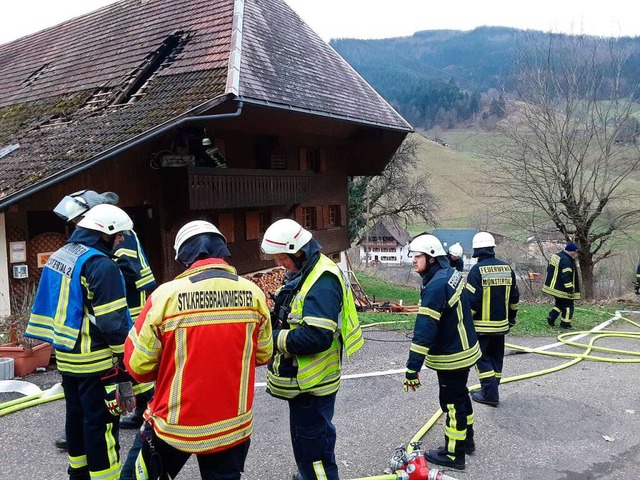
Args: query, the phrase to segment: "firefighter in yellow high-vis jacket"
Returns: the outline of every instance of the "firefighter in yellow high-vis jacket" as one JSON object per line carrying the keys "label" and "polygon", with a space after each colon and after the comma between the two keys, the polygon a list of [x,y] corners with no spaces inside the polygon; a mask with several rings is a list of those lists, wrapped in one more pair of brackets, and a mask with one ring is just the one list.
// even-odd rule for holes
{"label": "firefighter in yellow high-vis jacket", "polygon": [[338,266],[329,258],[320,253],[321,246],[306,229],[290,218],[277,221],[266,230],[261,246],[263,252],[274,257],[276,264],[286,269],[286,283],[275,296],[275,307],[272,318],[274,325],[273,335],[275,354],[268,367],[267,390],[272,396],[289,401],[290,429],[295,459],[298,469],[293,479],[308,480],[312,479],[335,480],[339,478],[335,455],[336,430],[332,422],[337,391],[340,385],[341,363],[341,351],[349,355],[360,349],[363,342],[352,293]]}

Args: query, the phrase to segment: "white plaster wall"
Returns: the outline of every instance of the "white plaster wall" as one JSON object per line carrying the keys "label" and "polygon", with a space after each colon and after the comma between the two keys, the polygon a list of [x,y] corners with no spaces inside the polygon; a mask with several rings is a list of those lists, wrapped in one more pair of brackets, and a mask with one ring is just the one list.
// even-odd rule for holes
{"label": "white plaster wall", "polygon": [[9,280],[9,268],[7,252],[8,251],[7,246],[5,222],[5,214],[0,212],[0,316],[10,315]]}

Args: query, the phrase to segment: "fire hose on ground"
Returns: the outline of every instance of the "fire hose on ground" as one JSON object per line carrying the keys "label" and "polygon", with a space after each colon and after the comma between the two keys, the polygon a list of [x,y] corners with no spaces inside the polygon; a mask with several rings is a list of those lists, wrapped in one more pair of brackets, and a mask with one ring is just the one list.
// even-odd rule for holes
{"label": "fire hose on ground", "polygon": [[[534,348],[524,347],[508,343],[504,345],[518,352],[527,353],[534,353],[561,358],[567,358],[572,359],[567,362],[551,368],[516,376],[503,378],[501,384],[532,378],[556,372],[570,367],[584,360],[614,363],[640,363],[640,352],[595,346],[596,341],[602,338],[614,337],[640,340],[640,332],[619,331],[615,332],[600,332],[616,320],[623,320],[640,329],[640,324],[621,315],[625,312],[616,311],[614,317],[588,331],[574,331],[562,333],[557,337],[559,343],[553,346],[565,345],[585,349],[584,353],[580,354],[549,352],[542,348]],[[358,478],[352,480],[455,480],[455,478],[447,475],[436,469],[429,469],[427,464],[425,469],[417,468],[398,470],[391,474]],[[406,449],[406,458],[411,458],[415,448],[420,445],[421,440],[442,415],[443,411],[439,409],[414,436]],[[597,351],[620,355],[627,355],[638,358],[614,358],[590,355],[592,351]],[[594,335],[585,345],[567,338],[578,339],[590,335]],[[470,392],[480,389],[479,383],[469,387]],[[396,322],[379,322],[374,324],[364,325],[363,328],[384,323],[398,323]],[[393,458],[390,465],[395,471]],[[400,369],[398,373],[405,371]]]}
{"label": "fire hose on ground", "polygon": [[[562,333],[558,337],[558,343],[552,346],[565,345],[585,349],[584,353],[580,354],[553,352],[548,351],[544,348],[536,348],[524,347],[508,343],[505,346],[518,352],[540,354],[560,358],[569,358],[569,362],[550,368],[517,376],[502,378],[501,384],[537,377],[565,369],[585,360],[615,363],[640,363],[640,352],[601,347],[594,344],[601,338],[614,337],[640,340],[640,332],[619,331],[613,332],[601,331],[615,320],[623,320],[640,329],[640,324],[625,317],[618,311],[613,318],[588,331],[574,331]],[[407,447],[398,446],[390,463],[391,470],[395,473],[358,478],[352,480],[457,480],[437,469],[429,469],[421,448],[421,440],[442,415],[440,408],[414,436]],[[0,417],[12,413],[34,406],[60,399],[64,397],[61,384],[56,384],[52,387],[43,391],[29,382],[9,381],[0,381],[0,392],[23,390],[26,396],[0,404]],[[592,351],[631,356],[637,358],[614,358],[590,355]],[[573,341],[589,335],[593,335],[589,342],[584,344]],[[380,375],[405,372],[403,370],[379,372]],[[362,326],[365,328],[385,323],[399,323],[397,322],[380,322]],[[470,387],[470,391],[478,390],[481,386],[477,384]],[[361,375],[347,375],[342,378],[357,377]],[[29,384],[29,388],[21,384]],[[370,373],[363,376],[372,376]]]}
{"label": "fire hose on ground", "polygon": [[36,386],[27,382],[4,380],[0,382],[0,392],[19,392],[26,387],[29,391],[40,390],[26,395],[17,399],[6,402],[0,404],[0,417],[34,406],[64,398],[63,389],[61,384],[57,383],[49,389],[42,391]]}

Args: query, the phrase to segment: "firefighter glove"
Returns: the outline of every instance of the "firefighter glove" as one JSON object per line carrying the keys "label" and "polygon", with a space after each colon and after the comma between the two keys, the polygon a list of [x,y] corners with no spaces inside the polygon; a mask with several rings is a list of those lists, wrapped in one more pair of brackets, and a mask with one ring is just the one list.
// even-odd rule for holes
{"label": "firefighter glove", "polygon": [[116,384],[111,384],[109,385],[105,385],[105,403],[108,410],[112,415],[117,416],[121,415],[124,411],[118,404],[116,396]]}
{"label": "firefighter glove", "polygon": [[119,405],[125,412],[129,413],[135,410],[136,406],[136,399],[134,390],[131,382],[127,381],[116,384],[116,399]]}
{"label": "firefighter glove", "polygon": [[407,369],[405,376],[404,384],[403,388],[404,392],[412,391],[416,391],[421,385],[418,373],[419,372]]}

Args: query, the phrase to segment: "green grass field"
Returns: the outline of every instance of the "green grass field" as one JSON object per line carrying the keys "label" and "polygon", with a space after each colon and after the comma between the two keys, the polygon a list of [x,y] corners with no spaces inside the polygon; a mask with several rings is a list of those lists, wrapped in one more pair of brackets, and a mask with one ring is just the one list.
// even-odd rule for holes
{"label": "green grass field", "polygon": [[[562,331],[559,327],[559,321],[556,328],[549,327],[546,320],[548,313],[552,306],[552,301],[546,303],[521,303],[517,317],[517,323],[511,330],[510,334],[517,336],[556,336]],[[419,301],[419,294],[418,289],[393,284],[378,278],[358,272],[357,277],[362,287],[370,298],[375,297],[377,303],[388,301],[396,304],[401,298],[404,305],[416,305]],[[577,304],[573,324],[575,330],[589,330],[595,326],[613,316],[616,309],[622,308],[617,304],[609,306],[589,304],[583,305]],[[359,317],[362,324],[384,323],[384,327],[390,328],[413,329],[415,314],[397,314],[378,312],[360,312]]]}
{"label": "green grass field", "polygon": [[420,299],[419,286],[417,285],[413,288],[394,284],[382,279],[371,276],[361,272],[357,272],[357,277],[363,289],[372,300],[375,296],[375,301],[379,303],[389,302],[396,303],[401,299],[404,305],[417,305]]}

